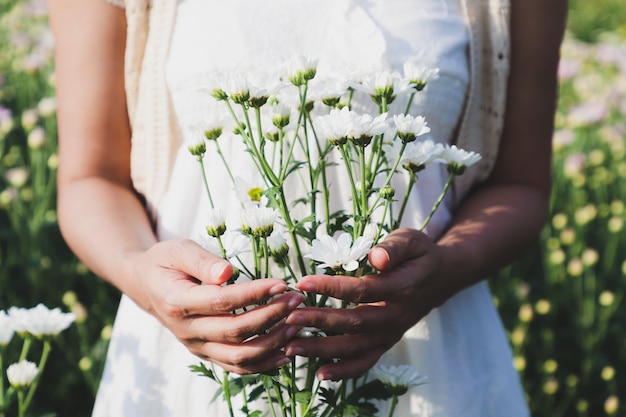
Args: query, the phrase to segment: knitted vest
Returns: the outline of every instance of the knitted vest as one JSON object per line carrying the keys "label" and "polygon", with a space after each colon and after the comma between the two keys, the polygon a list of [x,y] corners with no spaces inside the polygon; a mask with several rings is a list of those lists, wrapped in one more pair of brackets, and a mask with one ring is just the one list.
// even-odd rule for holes
{"label": "knitted vest", "polygon": [[[149,210],[153,214],[168,185],[169,178],[179,141],[179,131],[174,116],[165,78],[165,68],[175,17],[177,0],[107,0],[117,5],[125,7],[128,27],[125,63],[125,77],[128,107],[132,130],[131,169],[133,183],[136,190],[145,196]],[[455,179],[453,197],[457,206],[473,186],[485,180],[493,169],[503,128],[507,83],[510,61],[509,28],[510,0],[461,0],[461,9],[468,29],[469,39],[470,87],[455,142],[459,147],[480,153],[482,157],[480,162]]]}

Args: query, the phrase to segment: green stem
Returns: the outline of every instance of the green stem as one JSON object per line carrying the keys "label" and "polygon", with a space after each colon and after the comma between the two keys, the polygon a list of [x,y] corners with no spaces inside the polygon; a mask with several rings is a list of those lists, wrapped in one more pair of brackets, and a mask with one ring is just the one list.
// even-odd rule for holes
{"label": "green stem", "polygon": [[21,417],[25,417],[26,408],[24,405],[24,393],[22,389],[21,389],[17,391],[18,399],[18,416]]}
{"label": "green stem", "polygon": [[392,398],[391,404],[389,412],[388,417],[392,417],[394,415],[398,402],[398,396],[396,395],[395,394]]}
{"label": "green stem", "polygon": [[357,151],[358,149],[359,162],[361,170],[361,211],[362,217],[360,221],[354,225],[354,229],[355,233],[352,239],[355,239],[361,235],[368,221],[368,217],[367,214],[369,211],[367,199],[368,195],[367,191],[368,187],[369,180],[367,177],[367,168],[365,164],[365,147],[358,146]]}
{"label": "green stem", "polygon": [[454,174],[450,174],[439,196],[435,202],[428,216],[424,221],[419,229],[421,231],[423,231],[442,202],[447,192],[450,187],[455,176]]}
{"label": "green stem", "polygon": [[4,400],[4,374],[3,357],[2,352],[3,348],[1,346],[0,349],[0,372],[2,372],[2,374],[0,374],[0,417],[5,417],[4,408],[5,407]]}
{"label": "green stem", "polygon": [[401,223],[408,201],[411,192],[414,185],[417,181],[417,177],[416,174],[410,174],[410,176],[405,193],[401,207],[398,217],[394,223],[392,223],[392,227],[395,229],[399,227]]}
{"label": "green stem", "polygon": [[26,410],[30,404],[42,375],[51,349],[51,343],[45,339],[44,343],[41,357],[38,366],[38,372],[36,377],[29,389],[26,399],[24,403],[24,410]]}
{"label": "green stem", "polygon": [[[399,165],[403,154],[407,144],[403,142],[399,153],[383,184],[380,188],[382,189],[390,184],[391,180]],[[380,196],[380,192],[371,207],[376,207],[381,197]],[[372,214],[368,213],[368,216]]]}
{"label": "green stem", "polygon": [[235,179],[225,158],[217,140],[215,140],[216,149],[218,154],[224,165],[228,175],[234,185],[235,183]]}
{"label": "green stem", "polygon": [[25,337],[24,342],[19,359],[19,361],[21,361],[25,360],[27,356],[30,349],[30,347],[32,343],[32,337],[28,335],[26,336]]}
{"label": "green stem", "polygon": [[224,371],[223,375],[222,384],[222,388],[224,392],[224,396],[226,400],[228,406],[229,412],[230,417],[234,417],[234,415],[231,398],[229,382],[229,371]]}

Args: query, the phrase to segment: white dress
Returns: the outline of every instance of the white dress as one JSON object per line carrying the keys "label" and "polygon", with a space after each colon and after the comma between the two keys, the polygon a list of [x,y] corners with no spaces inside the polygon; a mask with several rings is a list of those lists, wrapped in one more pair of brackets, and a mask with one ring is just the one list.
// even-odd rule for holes
{"label": "white dress", "polygon": [[[209,112],[223,111],[223,104],[208,100],[197,91],[206,80],[234,70],[274,67],[299,53],[319,57],[318,74],[388,69],[401,70],[403,62],[410,61],[440,69],[440,75],[414,102],[411,113],[425,115],[434,140],[444,143],[450,142],[462,112],[468,80],[467,37],[457,0],[299,0],[179,0],[175,27],[166,71],[175,112],[187,143],[181,143],[168,190],[158,209],[158,234],[161,239],[182,237],[197,238],[204,229],[208,200],[204,194],[198,165],[187,149],[188,142],[195,141],[187,127],[195,124]],[[429,377],[429,383],[413,389],[401,399],[395,416],[448,417],[524,417],[528,413],[503,328],[486,284],[480,283],[459,293],[414,326],[381,360],[390,364],[411,364]],[[128,297],[123,297],[118,311],[104,374],[93,413],[95,417],[125,416],[174,417],[228,416],[222,400],[211,402],[217,386],[214,382],[190,373],[188,365],[200,363],[157,320],[143,312]],[[417,191],[410,202],[403,222],[406,227],[419,225],[437,197],[447,176],[441,165],[433,165],[420,174]],[[228,213],[239,213],[239,203],[216,155],[212,154],[206,158],[210,187]],[[231,166],[240,174],[247,174],[253,166],[237,140],[222,142],[223,150]],[[450,208],[444,204],[426,230],[434,238],[443,231],[450,219]],[[366,111],[369,103],[355,103]],[[334,184],[334,193],[341,190],[341,184]]]}

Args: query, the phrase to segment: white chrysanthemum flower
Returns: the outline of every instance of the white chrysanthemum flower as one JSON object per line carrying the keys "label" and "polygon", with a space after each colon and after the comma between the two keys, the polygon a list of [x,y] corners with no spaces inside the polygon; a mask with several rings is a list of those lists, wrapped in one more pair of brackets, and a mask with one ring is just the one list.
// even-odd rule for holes
{"label": "white chrysanthemum flower", "polygon": [[[243,234],[237,231],[227,230],[220,238],[226,253],[226,259],[230,260],[238,256],[243,253],[249,252],[251,251],[249,238]],[[208,251],[219,256],[223,256],[217,239],[216,238],[204,235],[197,240],[199,244]]]}
{"label": "white chrysanthemum flower", "polygon": [[314,78],[317,72],[318,58],[307,55],[297,55],[290,59],[287,65],[287,71],[289,80],[296,86],[302,85],[306,82]]}
{"label": "white chrysanthemum flower", "polygon": [[284,128],[289,124],[291,116],[291,107],[290,107],[284,103],[280,102],[272,106],[272,114],[271,118],[273,125],[279,128]]}
{"label": "white chrysanthemum flower", "polygon": [[435,80],[439,78],[439,68],[431,68],[423,66],[419,66],[411,62],[406,62],[404,65],[404,75],[406,80],[418,91],[423,90],[426,85],[430,82]]}
{"label": "white chrysanthemum flower", "polygon": [[261,203],[265,189],[265,185],[259,175],[248,174],[243,176],[237,176],[235,179],[235,192],[238,200],[246,207],[253,205],[255,206]]}
{"label": "white chrysanthemum flower", "polygon": [[44,304],[38,304],[37,306],[29,309],[13,307],[9,308],[9,315],[13,321],[15,331],[19,333],[26,332],[38,338],[54,337],[67,328],[75,321],[76,317],[74,313],[63,313],[59,308],[49,309]]}
{"label": "white chrysanthemum flower", "polygon": [[330,268],[336,271],[343,271],[348,272],[355,271],[359,266],[359,262],[370,252],[373,242],[373,237],[358,237],[353,244],[350,234],[343,232],[338,235],[337,240],[327,235],[322,235],[313,240],[310,254],[306,256],[320,263],[319,268]]}
{"label": "white chrysanthemum flower", "polygon": [[389,125],[387,122],[387,113],[383,113],[375,118],[368,114],[352,117],[352,123],[348,132],[348,137],[356,144],[362,146],[367,146],[371,141],[374,136],[382,134],[389,129]]}
{"label": "white chrysanthemum flower", "polygon": [[233,73],[227,77],[226,82],[226,92],[233,102],[240,104],[246,102],[250,97],[250,88],[248,79],[243,74]]}
{"label": "white chrysanthemum flower", "polygon": [[241,216],[242,230],[246,233],[261,237],[269,237],[273,231],[275,223],[278,218],[279,214],[278,210],[268,207],[249,207],[241,210]]}
{"label": "white chrysanthemum flower", "polygon": [[14,328],[11,317],[7,315],[5,311],[0,311],[0,348],[1,348],[9,344],[14,334]]}
{"label": "white chrysanthemum flower", "polygon": [[208,140],[215,140],[219,138],[224,130],[227,129],[230,120],[223,114],[219,112],[210,112],[206,111],[204,116],[196,125],[192,127],[192,131],[199,132],[200,135]]}
{"label": "white chrysanthemum flower", "polygon": [[427,125],[426,119],[422,116],[417,116],[398,114],[400,115],[394,115],[393,120],[397,130],[399,139],[406,143],[414,141],[419,136],[429,133],[430,129]]}
{"label": "white chrysanthemum flower", "polygon": [[403,167],[412,173],[416,173],[424,169],[430,162],[444,162],[442,156],[445,149],[443,145],[428,139],[427,140],[414,142],[407,146],[404,153],[401,158],[401,163]]}
{"label": "white chrysanthemum flower", "polygon": [[353,124],[357,116],[355,112],[351,111],[346,107],[343,108],[331,110],[329,114],[317,117],[315,120],[316,130],[321,140],[325,140],[334,145],[339,146],[345,144]]}
{"label": "white chrysanthemum flower", "polygon": [[226,214],[224,210],[219,208],[215,208],[213,209],[209,209],[207,213],[207,219],[206,230],[208,235],[214,237],[220,236],[224,234],[227,228],[226,225]]}
{"label": "white chrysanthemum flower", "polygon": [[309,90],[310,97],[320,101],[326,105],[333,107],[340,103],[343,96],[347,94],[350,85],[350,81],[332,78],[330,79],[326,79],[311,85]]}
{"label": "white chrysanthemum flower", "polygon": [[399,396],[405,394],[410,388],[425,384],[428,382],[427,376],[418,372],[415,368],[409,365],[392,366],[388,366],[378,363],[370,371],[374,376],[377,379],[381,381],[392,395]]}
{"label": "white chrysanthemum flower", "polygon": [[33,382],[37,376],[38,372],[39,372],[36,364],[27,360],[23,360],[13,364],[8,367],[6,372],[8,380],[12,387],[17,390],[22,390],[28,388]]}
{"label": "white chrysanthemum flower", "polygon": [[444,150],[441,155],[441,157],[446,164],[448,172],[455,175],[460,175],[469,167],[477,163],[481,158],[480,154],[473,152],[469,152],[454,145],[449,146],[445,146]]}
{"label": "white chrysanthemum flower", "polygon": [[24,186],[28,180],[29,176],[29,169],[22,167],[16,167],[14,168],[10,168],[5,171],[5,177],[7,181],[11,186],[16,188],[20,188]]}
{"label": "white chrysanthemum flower", "polygon": [[383,97],[389,105],[398,95],[405,94],[411,91],[411,87],[406,80],[401,77],[399,73],[395,72],[384,71],[362,78],[360,82],[352,85],[354,89],[365,93],[371,96],[375,102],[380,103]]}
{"label": "white chrysanthemum flower", "polygon": [[280,258],[284,257],[289,252],[289,247],[286,241],[281,233],[276,230],[275,229],[267,239],[270,255]]}

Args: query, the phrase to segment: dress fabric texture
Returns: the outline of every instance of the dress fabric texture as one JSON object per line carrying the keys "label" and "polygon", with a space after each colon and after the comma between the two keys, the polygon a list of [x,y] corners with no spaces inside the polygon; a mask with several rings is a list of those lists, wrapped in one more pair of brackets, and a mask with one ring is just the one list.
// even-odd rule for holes
{"label": "dress fabric texture", "polygon": [[[167,82],[178,127],[182,133],[168,186],[156,209],[159,239],[183,237],[197,239],[203,232],[208,200],[204,193],[199,167],[186,148],[196,140],[193,127],[208,114],[225,111],[225,107],[199,92],[199,86],[213,83],[227,73],[273,67],[302,52],[319,57],[318,76],[388,69],[401,70],[405,61],[440,68],[440,77],[416,98],[410,113],[425,115],[431,129],[430,138],[443,144],[452,142],[461,120],[470,78],[467,54],[468,37],[457,0],[425,0],[418,7],[410,0],[317,1],[266,0],[262,2],[245,1],[179,0],[166,69]],[[417,324],[381,360],[388,364],[410,364],[429,377],[429,384],[413,389],[401,399],[395,416],[448,417],[528,417],[528,412],[503,329],[486,284],[480,283],[462,291]],[[223,400],[211,401],[217,388],[217,383],[190,373],[187,366],[201,362],[151,316],[142,311],[128,297],[122,297],[93,416],[185,416],[228,415]],[[414,227],[421,223],[445,182],[446,174],[441,165],[433,165],[420,174],[419,183],[408,206],[403,226]],[[217,155],[211,154],[209,145],[206,165],[213,195],[221,197],[218,205],[232,214],[228,221],[237,221],[239,202]],[[234,138],[222,145],[229,164],[245,179],[254,181],[253,165]],[[446,229],[455,201],[448,198],[426,230],[435,238]],[[364,100],[354,103],[357,110],[372,111],[372,105]],[[341,194],[346,188],[338,179],[332,191]],[[382,415],[386,415],[386,404],[381,404]],[[395,189],[403,189],[400,178]]]}

